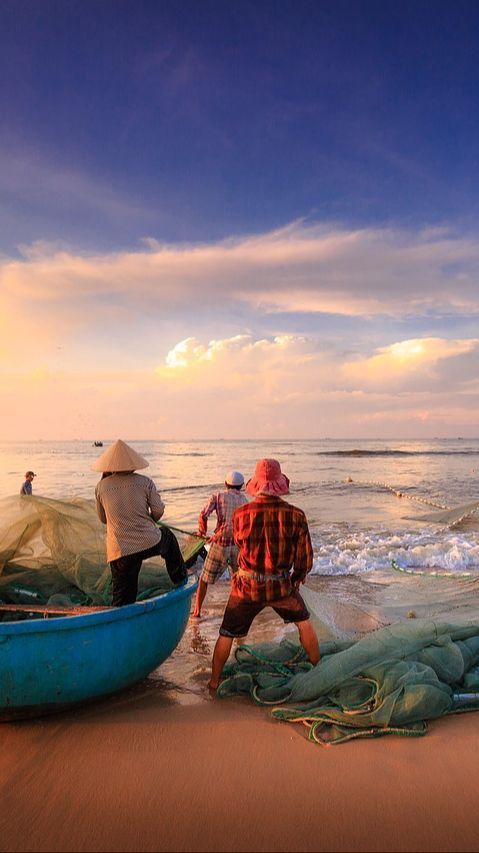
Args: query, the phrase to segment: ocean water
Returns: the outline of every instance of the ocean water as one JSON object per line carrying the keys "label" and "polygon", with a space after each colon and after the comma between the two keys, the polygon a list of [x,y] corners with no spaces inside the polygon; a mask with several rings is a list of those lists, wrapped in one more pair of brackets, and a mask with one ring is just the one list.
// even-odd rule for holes
{"label": "ocean water", "polygon": [[[137,441],[127,438],[128,442],[151,463],[143,472],[154,479],[166,505],[165,522],[195,532],[199,511],[212,492],[220,488],[228,470],[241,470],[247,478],[252,475],[256,460],[265,456],[277,458],[291,482],[290,501],[303,509],[308,517],[314,551],[314,573],[320,575],[363,575],[388,571],[394,558],[401,567],[431,572],[440,569],[456,575],[466,572],[479,576],[479,515],[472,514],[456,525],[421,520],[420,516],[440,507],[454,508],[479,499],[479,439],[387,440],[364,440],[214,441]],[[92,498],[98,477],[89,467],[111,441],[104,440],[104,448],[95,448],[92,442],[0,442],[0,497],[18,494],[26,469],[35,470],[34,494],[57,499],[69,499],[75,496]]]}

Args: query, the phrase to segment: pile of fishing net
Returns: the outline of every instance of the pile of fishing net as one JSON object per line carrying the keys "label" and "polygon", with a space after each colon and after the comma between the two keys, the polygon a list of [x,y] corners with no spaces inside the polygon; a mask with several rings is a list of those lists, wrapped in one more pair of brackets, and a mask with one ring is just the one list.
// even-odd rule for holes
{"label": "pile of fishing net", "polygon": [[274,706],[271,714],[277,719],[305,724],[308,728],[310,739],[321,744],[336,744],[355,738],[367,738],[390,734],[417,736],[427,733],[426,720],[461,711],[479,710],[479,621],[450,624],[421,619],[393,624],[371,632],[358,640],[328,640],[321,643],[321,662],[314,667],[307,661],[302,647],[285,638],[279,643],[265,643],[254,646],[242,645],[236,651],[236,662],[226,668],[218,692],[220,696],[240,693],[250,695],[257,704]]}
{"label": "pile of fishing net", "polygon": [[[68,502],[33,496],[28,497],[14,496],[0,500],[0,602],[13,604],[102,605],[111,603],[111,573],[106,559],[105,526],[99,521],[94,500],[75,498]],[[142,599],[169,591],[173,587],[161,556],[145,561],[140,573],[138,598]],[[174,529],[185,560],[190,560],[204,545],[203,539]]]}

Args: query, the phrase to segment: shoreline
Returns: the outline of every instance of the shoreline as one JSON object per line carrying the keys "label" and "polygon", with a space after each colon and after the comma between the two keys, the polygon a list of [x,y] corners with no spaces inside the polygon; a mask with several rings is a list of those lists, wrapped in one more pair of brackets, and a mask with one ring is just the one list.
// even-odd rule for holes
{"label": "shoreline", "polygon": [[[6,853],[57,851],[79,852],[182,851],[259,851],[392,851],[476,851],[479,846],[479,819],[476,815],[476,785],[479,750],[476,714],[457,714],[430,722],[425,738],[389,736],[323,747],[308,741],[304,725],[281,722],[271,717],[270,710],[243,697],[213,698],[206,689],[212,651],[227,595],[228,584],[222,583],[207,591],[204,622],[190,623],[177,650],[156,672],[143,682],[118,695],[70,711],[42,718],[1,724],[2,746],[0,761],[0,850]],[[256,619],[248,641],[252,643],[281,636],[282,622],[269,610]],[[355,579],[345,579],[352,598],[372,600],[381,591]],[[339,579],[321,579],[313,585],[332,597]]]}

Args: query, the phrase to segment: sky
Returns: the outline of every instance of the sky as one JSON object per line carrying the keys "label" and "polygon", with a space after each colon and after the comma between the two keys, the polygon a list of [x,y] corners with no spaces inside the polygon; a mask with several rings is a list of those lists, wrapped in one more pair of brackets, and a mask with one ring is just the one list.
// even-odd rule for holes
{"label": "sky", "polygon": [[270,438],[418,438],[479,436],[479,6],[475,0],[180,0],[0,0],[0,387],[2,402],[0,440]]}

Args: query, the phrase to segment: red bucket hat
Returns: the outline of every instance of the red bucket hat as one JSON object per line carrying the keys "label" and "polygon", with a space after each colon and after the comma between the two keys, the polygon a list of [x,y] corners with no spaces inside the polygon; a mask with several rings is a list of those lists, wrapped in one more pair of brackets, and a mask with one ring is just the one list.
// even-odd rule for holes
{"label": "red bucket hat", "polygon": [[246,484],[245,491],[251,495],[257,495],[259,492],[277,496],[284,495],[289,493],[289,480],[281,471],[280,463],[276,460],[272,459],[263,459],[256,462],[255,472],[252,478]]}

